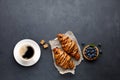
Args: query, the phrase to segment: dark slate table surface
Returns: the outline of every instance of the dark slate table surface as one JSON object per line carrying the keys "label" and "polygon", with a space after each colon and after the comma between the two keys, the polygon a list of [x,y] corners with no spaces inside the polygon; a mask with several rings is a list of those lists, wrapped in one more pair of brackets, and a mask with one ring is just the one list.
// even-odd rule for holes
{"label": "dark slate table surface", "polygon": [[[0,0],[0,80],[120,80],[120,42],[120,0]],[[98,60],[92,63],[84,61],[78,66],[77,66],[76,70],[75,75],[70,74],[60,75],[54,66],[53,63],[50,46],[49,48],[45,50],[41,47],[42,54],[40,59],[38,63],[35,65],[31,67],[26,68],[21,66],[17,64],[13,57],[13,50],[16,43],[22,39],[23,39],[27,38],[35,40],[38,44],[40,39],[44,39],[48,42],[50,40],[54,38],[55,38],[56,34],[60,32],[64,33],[69,30],[73,31],[73,32],[78,40],[79,44],[83,41],[87,43],[87,44],[92,43],[98,44],[99,42],[102,43],[102,47],[103,53],[99,58]]]}

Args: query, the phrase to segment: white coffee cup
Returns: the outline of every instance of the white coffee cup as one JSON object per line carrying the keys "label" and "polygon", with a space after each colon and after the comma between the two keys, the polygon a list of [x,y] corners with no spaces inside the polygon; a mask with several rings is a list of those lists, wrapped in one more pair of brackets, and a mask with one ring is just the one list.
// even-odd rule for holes
{"label": "white coffee cup", "polygon": [[30,39],[24,39],[20,41],[15,45],[15,46],[13,54],[14,54],[14,57],[18,64],[22,65],[23,66],[31,66],[38,62],[39,59],[41,55],[41,51],[39,45],[34,41]]}

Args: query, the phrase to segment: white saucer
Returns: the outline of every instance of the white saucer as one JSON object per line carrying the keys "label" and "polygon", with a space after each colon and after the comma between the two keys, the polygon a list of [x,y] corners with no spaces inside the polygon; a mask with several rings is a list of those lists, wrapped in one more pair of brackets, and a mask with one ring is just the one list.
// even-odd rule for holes
{"label": "white saucer", "polygon": [[[41,51],[39,45],[34,41],[30,39],[24,39],[20,41],[15,45],[15,46],[13,54],[15,59],[17,63],[23,66],[31,66],[38,62],[39,59],[41,55]],[[20,54],[20,48],[25,45],[28,45],[32,47],[33,47],[34,51],[34,55],[29,59],[24,59]]]}

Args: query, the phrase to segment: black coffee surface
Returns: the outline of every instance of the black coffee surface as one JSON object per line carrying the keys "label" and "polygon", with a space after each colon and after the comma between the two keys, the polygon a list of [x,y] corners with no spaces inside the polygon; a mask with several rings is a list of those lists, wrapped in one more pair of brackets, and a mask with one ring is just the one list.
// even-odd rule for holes
{"label": "black coffee surface", "polygon": [[34,54],[34,50],[30,45],[29,47],[28,45],[27,50],[23,56],[22,57],[26,59],[30,59],[33,55]]}

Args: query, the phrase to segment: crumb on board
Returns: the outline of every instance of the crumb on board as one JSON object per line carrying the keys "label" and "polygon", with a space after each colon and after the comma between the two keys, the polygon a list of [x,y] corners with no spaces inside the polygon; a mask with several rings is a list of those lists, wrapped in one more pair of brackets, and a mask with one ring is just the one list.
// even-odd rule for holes
{"label": "crumb on board", "polygon": [[40,43],[42,46],[45,42],[45,40],[41,40]]}
{"label": "crumb on board", "polygon": [[47,49],[49,45],[46,43],[42,46],[46,49],[46,47]]}

